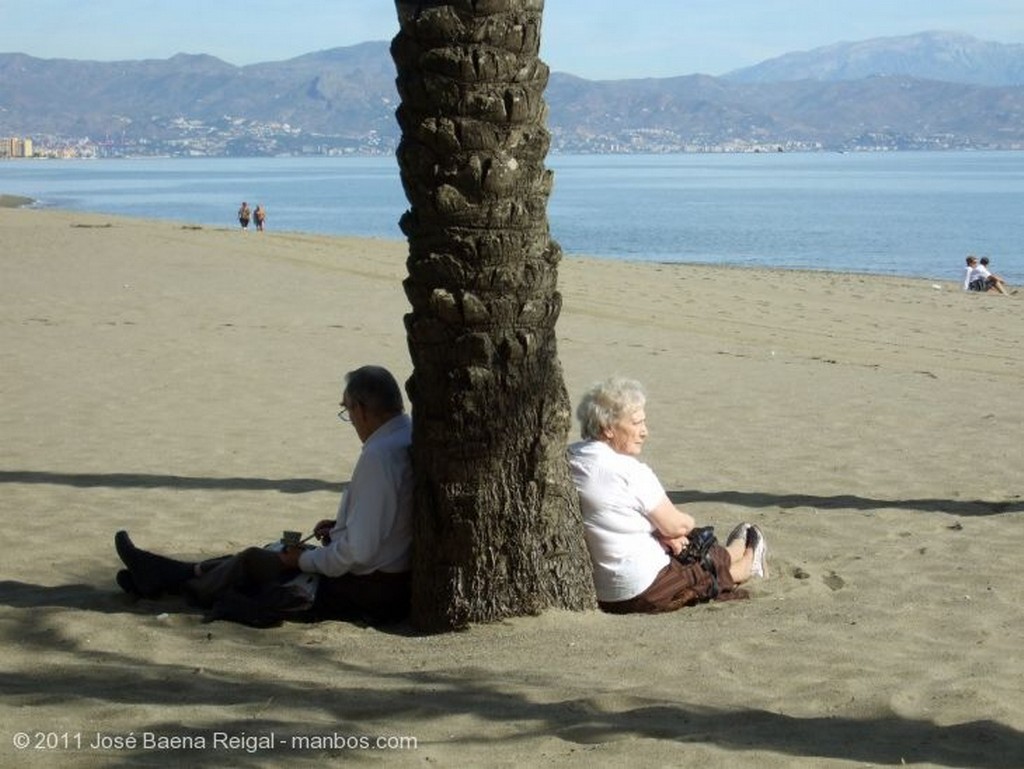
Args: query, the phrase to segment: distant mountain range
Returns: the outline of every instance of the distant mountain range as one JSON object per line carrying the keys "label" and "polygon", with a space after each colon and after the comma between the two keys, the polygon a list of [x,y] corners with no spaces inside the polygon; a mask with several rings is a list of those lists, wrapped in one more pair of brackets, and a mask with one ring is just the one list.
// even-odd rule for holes
{"label": "distant mountain range", "polygon": [[832,81],[848,81],[880,76],[896,76],[955,83],[996,86],[1024,86],[1024,45],[1011,45],[983,41],[962,34],[932,31],[904,37],[881,38],[860,42],[843,42],[805,52],[791,53],[728,74],[724,77],[732,82],[763,83],[805,80]]}
{"label": "distant mountain range", "polygon": [[[990,148],[1024,149],[1024,45],[1004,45],[953,33],[928,32],[910,36],[840,44],[783,56],[718,77],[691,75],[670,78],[593,81],[553,72],[547,93],[554,150],[588,152],[628,152]],[[290,60],[237,67],[210,56],[180,54],[166,60],[99,62],[36,58],[18,53],[0,54],[0,136],[30,136],[37,147],[114,154],[256,155],[291,153],[392,152],[397,142],[395,76],[386,41],[310,53]]]}

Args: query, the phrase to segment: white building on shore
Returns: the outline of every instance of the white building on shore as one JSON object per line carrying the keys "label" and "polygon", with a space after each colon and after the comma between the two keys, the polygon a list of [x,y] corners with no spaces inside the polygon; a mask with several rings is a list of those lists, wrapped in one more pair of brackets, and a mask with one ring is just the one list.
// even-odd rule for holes
{"label": "white building on shore", "polygon": [[4,137],[0,139],[0,157],[15,158],[30,158],[34,156],[32,139],[28,138],[12,137]]}

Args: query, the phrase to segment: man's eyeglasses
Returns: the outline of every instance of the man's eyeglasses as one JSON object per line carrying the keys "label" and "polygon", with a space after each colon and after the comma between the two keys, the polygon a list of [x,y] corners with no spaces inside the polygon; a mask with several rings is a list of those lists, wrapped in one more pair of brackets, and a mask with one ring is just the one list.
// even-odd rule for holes
{"label": "man's eyeglasses", "polygon": [[340,420],[347,423],[351,422],[351,415],[347,406],[342,405],[337,415]]}

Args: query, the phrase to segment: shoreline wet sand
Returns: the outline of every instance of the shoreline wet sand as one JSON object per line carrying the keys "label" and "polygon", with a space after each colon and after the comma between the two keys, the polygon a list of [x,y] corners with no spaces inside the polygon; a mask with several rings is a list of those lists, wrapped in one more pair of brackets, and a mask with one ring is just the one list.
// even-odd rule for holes
{"label": "shoreline wet sand", "polygon": [[0,194],[0,208],[18,208],[31,205],[35,201],[31,198],[21,196],[4,194]]}

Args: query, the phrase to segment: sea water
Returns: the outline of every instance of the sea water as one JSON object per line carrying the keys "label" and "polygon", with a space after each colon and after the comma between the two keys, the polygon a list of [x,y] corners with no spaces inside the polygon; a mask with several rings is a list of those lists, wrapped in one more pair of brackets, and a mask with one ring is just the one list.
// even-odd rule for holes
{"label": "sea water", "polygon": [[[800,153],[548,156],[547,163],[556,176],[548,211],[552,234],[568,255],[586,255],[625,260],[824,270],[960,280],[966,254],[989,255],[995,271],[1014,284],[1024,284],[1024,152],[908,152],[900,153]],[[38,160],[0,161],[0,193],[31,196],[39,206],[173,220],[205,226],[236,226],[235,213],[243,200],[268,209],[267,229],[402,239],[397,220],[407,207],[394,157],[281,158]]]}

